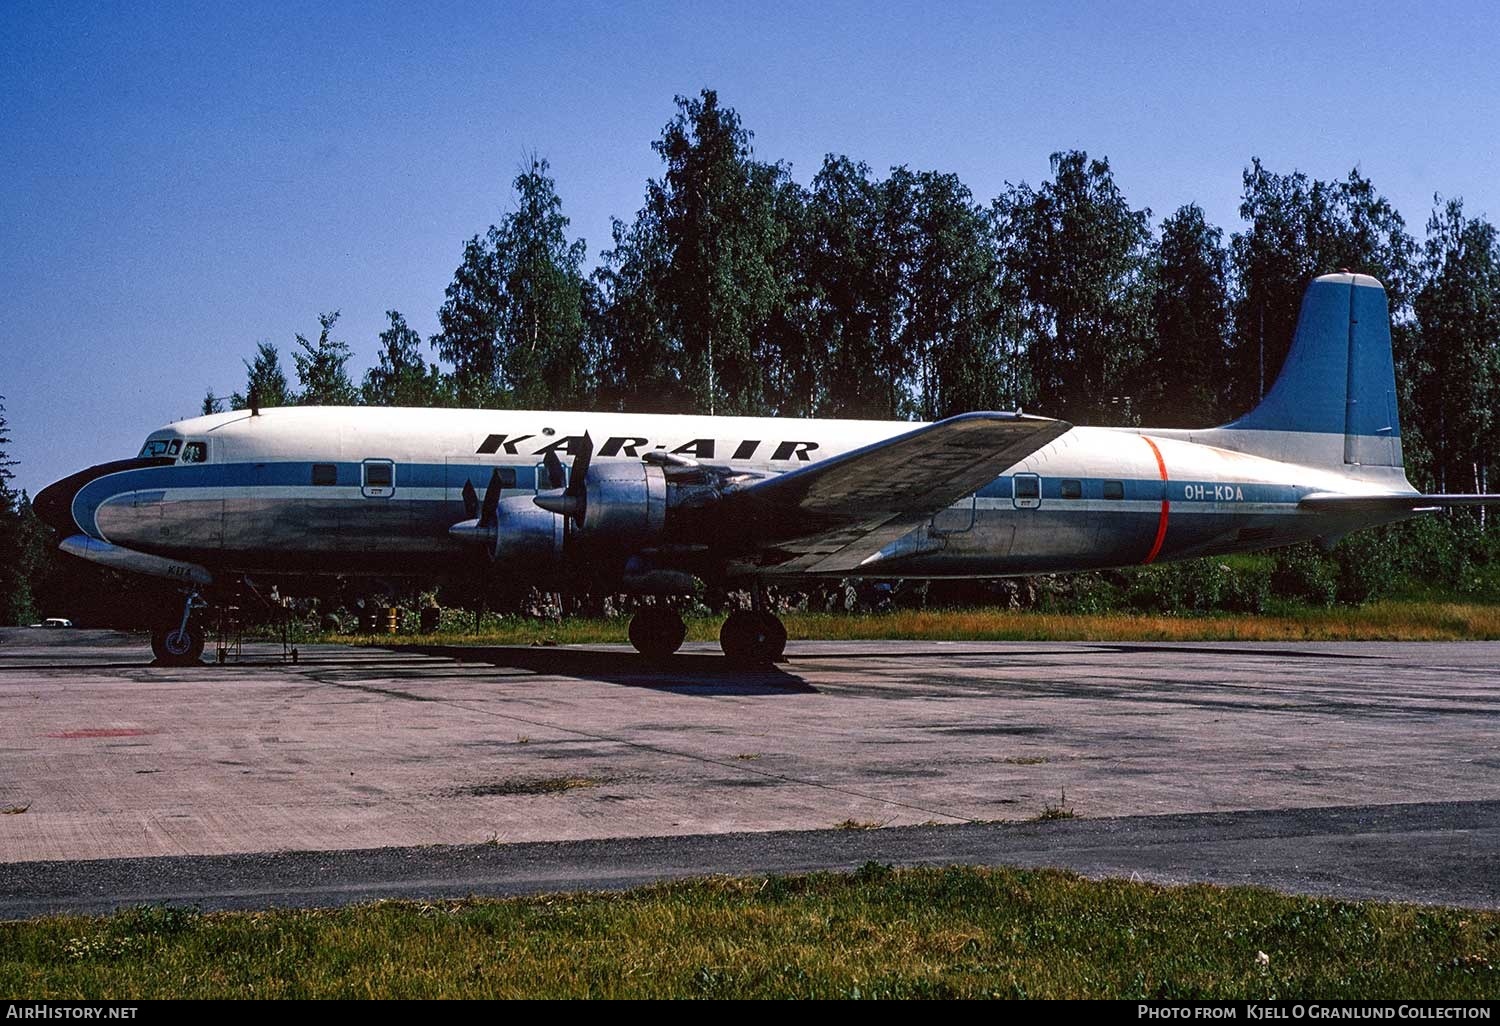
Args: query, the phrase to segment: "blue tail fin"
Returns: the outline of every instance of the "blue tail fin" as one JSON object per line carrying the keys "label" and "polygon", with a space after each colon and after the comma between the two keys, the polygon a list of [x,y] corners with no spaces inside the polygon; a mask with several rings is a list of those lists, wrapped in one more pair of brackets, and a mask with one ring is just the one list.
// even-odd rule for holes
{"label": "blue tail fin", "polygon": [[[1361,274],[1337,273],[1315,278],[1305,293],[1294,339],[1277,380],[1258,406],[1248,414],[1223,427],[1227,430],[1282,432],[1343,437],[1343,464],[1376,467],[1400,467],[1402,463],[1388,305],[1384,288],[1376,278]],[[1327,453],[1335,451],[1321,444],[1315,449]]]}

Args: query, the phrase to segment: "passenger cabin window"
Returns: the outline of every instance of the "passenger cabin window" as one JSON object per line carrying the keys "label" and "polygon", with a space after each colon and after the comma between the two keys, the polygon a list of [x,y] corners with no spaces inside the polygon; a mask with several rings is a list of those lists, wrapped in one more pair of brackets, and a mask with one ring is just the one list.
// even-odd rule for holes
{"label": "passenger cabin window", "polygon": [[1103,495],[1105,499],[1114,500],[1120,500],[1124,498],[1124,493],[1123,482],[1119,481],[1105,481],[1103,485]]}
{"label": "passenger cabin window", "polygon": [[312,484],[316,486],[332,486],[337,484],[337,467],[333,464],[312,464]]}
{"label": "passenger cabin window", "polygon": [[1017,508],[1037,508],[1040,504],[1040,477],[1035,474],[1018,474],[1013,477],[1013,505]]}
{"label": "passenger cabin window", "polygon": [[394,493],[394,463],[388,460],[367,460],[362,464],[363,472],[363,494],[367,497],[388,497]]}
{"label": "passenger cabin window", "polygon": [[183,448],[181,461],[186,464],[192,464],[205,462],[207,458],[207,443],[202,441],[193,441],[187,443]]}
{"label": "passenger cabin window", "polygon": [[1081,482],[1076,480],[1063,480],[1060,485],[1060,494],[1062,499],[1080,499],[1082,496]]}

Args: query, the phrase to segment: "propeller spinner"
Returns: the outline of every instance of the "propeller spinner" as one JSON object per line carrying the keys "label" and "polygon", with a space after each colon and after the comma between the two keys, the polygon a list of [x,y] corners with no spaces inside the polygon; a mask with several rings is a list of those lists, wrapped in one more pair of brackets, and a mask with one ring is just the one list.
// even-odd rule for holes
{"label": "propeller spinner", "polygon": [[498,468],[493,470],[482,499],[477,494],[471,481],[466,480],[462,495],[465,511],[469,518],[449,527],[450,536],[468,541],[494,543],[497,521],[497,511],[503,488],[502,476]]}
{"label": "propeller spinner", "polygon": [[581,446],[573,460],[570,472],[565,475],[561,462],[554,450],[547,453],[543,463],[552,489],[537,494],[534,500],[535,504],[544,510],[569,517],[575,524],[581,526],[585,516],[587,501],[587,477],[594,446],[587,431],[582,439]]}

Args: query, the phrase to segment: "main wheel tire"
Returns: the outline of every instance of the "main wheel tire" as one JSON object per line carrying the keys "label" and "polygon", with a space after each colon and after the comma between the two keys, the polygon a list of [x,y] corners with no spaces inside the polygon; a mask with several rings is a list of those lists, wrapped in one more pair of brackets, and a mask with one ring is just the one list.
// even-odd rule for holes
{"label": "main wheel tire", "polygon": [[726,656],[735,661],[751,664],[765,664],[773,662],[783,654],[787,638],[784,626],[778,618],[768,612],[736,611],[727,618],[720,632],[721,646]]}
{"label": "main wheel tire", "polygon": [[173,666],[185,666],[199,664],[206,640],[203,629],[190,623],[185,630],[176,625],[152,630],[152,649],[158,663]]}
{"label": "main wheel tire", "polygon": [[674,610],[661,607],[647,607],[638,611],[632,619],[629,628],[629,637],[632,644],[642,655],[654,659],[664,659],[679,649],[686,635],[686,626],[679,614]]}

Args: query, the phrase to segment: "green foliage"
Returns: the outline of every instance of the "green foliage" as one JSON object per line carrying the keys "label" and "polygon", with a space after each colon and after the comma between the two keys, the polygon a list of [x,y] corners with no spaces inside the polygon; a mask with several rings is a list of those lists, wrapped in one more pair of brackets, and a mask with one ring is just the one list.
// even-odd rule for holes
{"label": "green foliage", "polygon": [[585,327],[591,296],[582,268],[586,248],[582,240],[567,241],[568,223],[546,160],[534,155],[513,183],[517,207],[483,237],[470,238],[439,313],[441,331],[431,340],[440,355],[455,365],[453,391],[460,405],[535,408],[577,408],[585,405],[591,393],[593,368]]}
{"label": "green foliage", "polygon": [[1133,371],[1133,393],[1144,424],[1192,427],[1216,424],[1227,419],[1223,391],[1228,369],[1228,260],[1220,229],[1208,224],[1200,207],[1192,204],[1183,207],[1162,223],[1152,316],[1153,332],[1142,361]]}
{"label": "green foliage", "polygon": [[1024,326],[1031,379],[1028,403],[1078,423],[1105,424],[1134,423],[1131,397],[1122,393],[1130,369],[1142,359],[1149,332],[1154,260],[1148,210],[1132,209],[1114,181],[1107,159],[1091,159],[1081,150],[1052,155],[1053,179],[1035,190],[1024,184],[1013,186],[993,204],[993,213],[1006,246],[1005,258],[1020,286],[1022,303],[1019,319]]}
{"label": "green foliage", "polygon": [[581,270],[586,250],[583,240],[567,241],[567,224],[547,162],[533,154],[526,169],[513,182],[518,207],[491,234],[500,286],[499,355],[500,384],[508,393],[508,402],[523,408],[577,408],[584,404],[589,393],[591,368],[584,335],[585,281]]}
{"label": "green foliage", "polygon": [[1309,542],[1276,550],[1274,569],[1271,576],[1271,587],[1277,598],[1317,606],[1331,605],[1338,596],[1338,576],[1336,568]]}
{"label": "green foliage", "polygon": [[358,394],[348,376],[346,365],[351,356],[350,348],[344,341],[333,339],[331,334],[339,316],[339,311],[319,314],[320,331],[316,343],[299,333],[294,337],[299,351],[294,351],[293,356],[301,389],[296,401],[300,405],[315,406],[354,405]]}
{"label": "green foliage", "polygon": [[1338,602],[1351,605],[1358,605],[1385,595],[1400,573],[1397,547],[1392,544],[1395,540],[1387,532],[1361,531],[1348,536],[1337,545],[1330,554],[1335,584],[1335,596]]}
{"label": "green foliage", "polygon": [[1431,474],[1439,491],[1484,491],[1496,456],[1491,439],[1495,421],[1496,390],[1500,383],[1500,246],[1494,226],[1480,219],[1466,217],[1460,200],[1451,200],[1434,211],[1428,223],[1423,268],[1427,279],[1416,296],[1417,348],[1408,368],[1413,394],[1413,420],[1431,449]]}
{"label": "green foliage", "polygon": [[922,171],[916,177],[911,226],[914,245],[906,282],[906,316],[899,341],[916,365],[915,411],[922,420],[933,420],[974,409],[993,408],[1004,391],[1003,349],[998,334],[996,282],[999,274],[998,257],[991,245],[985,214],[956,175]]}
{"label": "green foliage", "polygon": [[872,181],[868,165],[829,155],[816,176],[808,201],[807,228],[809,239],[804,271],[815,299],[815,332],[825,354],[826,378],[821,409],[830,416],[890,418],[900,414],[903,382],[910,371],[910,357],[900,342],[901,278],[909,234],[905,229],[912,178],[905,168],[896,168],[887,181]]}
{"label": "green foliage", "polygon": [[34,593],[45,558],[44,538],[45,530],[31,510],[29,499],[24,491],[17,494],[10,486],[13,474],[10,468],[17,464],[9,456],[10,437],[3,396],[0,396],[0,625],[29,623],[38,616]]}
{"label": "green foliage", "polygon": [[427,365],[420,352],[421,336],[408,326],[404,318],[397,310],[387,310],[390,325],[380,336],[381,345],[377,365],[367,371],[360,389],[361,400],[364,405],[394,407],[441,407],[454,405],[453,382],[435,365]]}
{"label": "green foliage", "polygon": [[1273,589],[1272,576],[1265,564],[1260,562],[1237,565],[1211,558],[1138,570],[1133,572],[1133,585],[1129,594],[1131,607],[1143,611],[1168,612],[1172,611],[1258,613],[1266,610]]}
{"label": "green foliage", "polygon": [[254,361],[244,361],[248,372],[247,389],[245,393],[233,392],[230,402],[233,409],[240,410],[250,408],[253,399],[257,408],[272,408],[294,405],[297,399],[292,392],[280,364],[278,351],[272,343],[265,341],[258,344]]}
{"label": "green foliage", "polygon": [[462,259],[445,291],[445,300],[438,313],[440,331],[430,340],[439,355],[453,365],[453,386],[460,406],[474,408],[494,405],[498,394],[500,300],[500,278],[493,249],[485,240],[476,235],[465,243]]}
{"label": "green foliage", "polygon": [[961,867],[897,869],[871,860],[852,873],[744,879],[687,880],[615,894],[548,895],[499,901],[386,902],[340,909],[213,913],[147,908],[99,918],[55,917],[0,924],[0,989],[34,998],[272,998],[725,997],[878,998],[951,997],[1272,999],[1312,993],[1329,999],[1492,999],[1500,992],[1500,919],[1494,912],[1288,896],[1254,888],[1168,887],[1118,880],[1088,881],[1069,872]]}
{"label": "green foliage", "polygon": [[652,145],[665,164],[663,178],[648,183],[645,214],[661,227],[668,253],[659,285],[681,353],[683,383],[705,412],[726,414],[759,413],[766,399],[756,337],[780,301],[781,284],[775,273],[775,254],[784,241],[787,228],[776,219],[776,188],[786,173],[784,167],[755,161],[748,132],[733,109],[721,106],[715,91],[705,88],[697,98],[677,96],[678,113]]}

